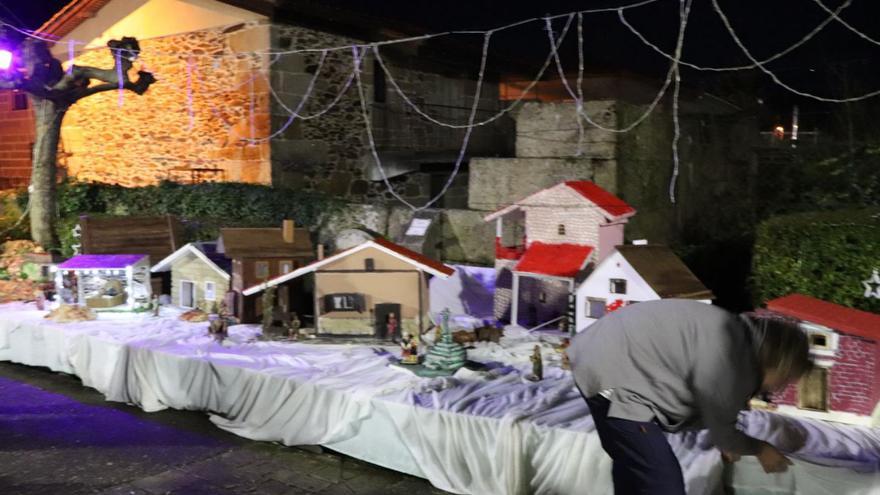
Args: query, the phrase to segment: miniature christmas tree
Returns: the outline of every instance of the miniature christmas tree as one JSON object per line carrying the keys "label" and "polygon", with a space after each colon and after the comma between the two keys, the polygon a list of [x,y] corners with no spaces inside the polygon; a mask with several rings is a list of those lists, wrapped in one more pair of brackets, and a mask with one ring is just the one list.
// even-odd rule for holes
{"label": "miniature christmas tree", "polygon": [[459,368],[463,367],[466,361],[466,350],[462,345],[453,341],[452,333],[449,327],[449,322],[450,312],[446,308],[441,314],[441,336],[439,342],[435,342],[426,355],[424,361],[424,367],[416,373],[422,376],[441,376],[454,374]]}

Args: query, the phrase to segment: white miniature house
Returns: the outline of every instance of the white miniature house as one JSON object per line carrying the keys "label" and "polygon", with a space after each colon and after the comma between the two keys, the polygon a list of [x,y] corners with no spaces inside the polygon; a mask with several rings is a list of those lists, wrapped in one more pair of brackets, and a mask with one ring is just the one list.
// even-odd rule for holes
{"label": "white miniature house", "polygon": [[151,293],[149,256],[138,254],[93,254],[76,256],[58,265],[55,275],[56,291],[60,302],[71,304],[78,304],[97,309],[121,309],[134,310],[138,304],[148,304]]}
{"label": "white miniature house", "polygon": [[581,331],[606,314],[628,304],[646,301],[670,298],[691,299],[710,304],[714,296],[667,246],[639,244],[619,246],[592,271],[579,287],[576,294],[576,330]]}

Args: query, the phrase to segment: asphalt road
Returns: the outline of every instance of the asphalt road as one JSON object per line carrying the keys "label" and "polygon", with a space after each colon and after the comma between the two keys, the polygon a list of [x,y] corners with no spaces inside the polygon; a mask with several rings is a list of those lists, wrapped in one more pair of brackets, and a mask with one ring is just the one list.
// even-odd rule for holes
{"label": "asphalt road", "polygon": [[76,377],[4,362],[0,366],[0,495],[149,494],[223,495],[230,494],[311,494],[330,495],[353,494],[413,495],[446,493],[432,487],[427,481],[384,469],[317,448],[303,449],[247,440],[215,428],[204,412],[168,410],[155,413],[146,413],[133,406],[105,401],[101,393],[84,386]]}

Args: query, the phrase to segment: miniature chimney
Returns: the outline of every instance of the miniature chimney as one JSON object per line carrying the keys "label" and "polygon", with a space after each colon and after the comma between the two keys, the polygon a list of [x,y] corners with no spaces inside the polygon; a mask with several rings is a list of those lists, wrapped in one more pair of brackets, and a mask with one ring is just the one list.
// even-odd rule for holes
{"label": "miniature chimney", "polygon": [[317,260],[319,261],[324,259],[324,245],[319,243],[317,246]]}
{"label": "miniature chimney", "polygon": [[289,219],[285,219],[282,223],[282,233],[283,241],[290,244],[294,243],[295,235],[295,226],[294,221]]}

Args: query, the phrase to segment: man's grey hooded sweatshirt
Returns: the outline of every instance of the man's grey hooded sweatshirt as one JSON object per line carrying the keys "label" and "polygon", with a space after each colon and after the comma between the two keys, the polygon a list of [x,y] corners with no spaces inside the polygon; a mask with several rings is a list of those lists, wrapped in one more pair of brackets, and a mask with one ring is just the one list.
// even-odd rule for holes
{"label": "man's grey hooded sweatshirt", "polygon": [[742,454],[756,454],[761,444],[736,428],[738,412],[746,407],[748,400],[758,391],[762,378],[757,362],[753,330],[745,320],[720,308],[694,301],[669,299],[639,303],[625,307],[600,319],[574,338],[568,351],[575,382],[587,398],[611,389],[609,417],[638,421],[656,421],[667,431],[708,427],[713,443],[721,449]]}

